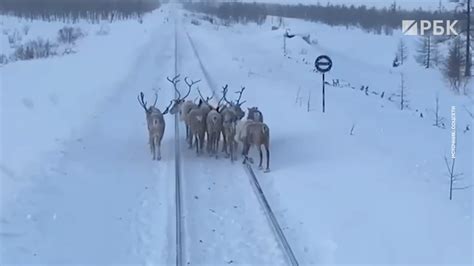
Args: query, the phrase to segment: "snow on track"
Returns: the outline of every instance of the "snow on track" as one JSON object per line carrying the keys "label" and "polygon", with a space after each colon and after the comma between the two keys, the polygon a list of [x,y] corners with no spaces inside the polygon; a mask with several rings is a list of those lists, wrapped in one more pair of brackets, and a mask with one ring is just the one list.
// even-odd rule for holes
{"label": "snow on track", "polygon": [[[184,256],[186,264],[229,264],[234,263],[278,265],[287,263],[274,233],[268,223],[265,213],[253,191],[248,178],[239,160],[233,164],[227,159],[210,157],[206,154],[196,156],[194,149],[188,150],[186,142],[182,141],[181,146],[183,157],[183,192],[184,218],[185,252]],[[203,70],[193,51],[183,26],[179,24],[179,72],[184,73],[194,79],[203,77]],[[207,83],[203,81],[199,84],[202,90],[212,94]],[[211,76],[207,72],[205,76]],[[184,134],[180,137],[184,140]]]}

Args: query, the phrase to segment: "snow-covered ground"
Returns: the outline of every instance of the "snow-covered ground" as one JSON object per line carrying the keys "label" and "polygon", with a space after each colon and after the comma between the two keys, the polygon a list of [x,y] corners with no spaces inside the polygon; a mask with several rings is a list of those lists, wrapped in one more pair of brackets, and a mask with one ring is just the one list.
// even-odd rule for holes
{"label": "snow-covered ground", "polygon": [[[319,43],[312,47],[297,37],[286,42],[292,60],[282,57],[282,32],[270,30],[270,26],[240,25],[229,28],[217,27],[204,23],[198,27],[189,24],[188,30],[194,39],[206,66],[218,85],[227,83],[236,90],[242,85],[246,86],[247,106],[259,106],[271,130],[273,172],[260,177],[273,204],[279,206],[279,215],[302,263],[358,263],[365,264],[410,263],[447,264],[472,262],[472,190],[455,191],[455,198],[451,203],[448,199],[448,181],[443,156],[450,156],[451,130],[433,127],[436,94],[440,94],[440,111],[449,129],[451,106],[455,106],[458,129],[457,171],[466,177],[459,186],[472,185],[472,130],[462,133],[466,126],[472,124],[472,119],[463,108],[472,109],[472,98],[452,94],[442,79],[439,70],[426,70],[416,64],[411,56],[404,69],[392,69],[391,64],[401,33],[390,36],[371,35],[356,29],[350,30],[294,20],[286,20],[287,26],[295,33],[310,33]],[[322,53],[332,56],[334,66],[327,79],[341,79],[355,87],[328,87],[326,94],[327,113],[321,114],[321,75],[312,72],[314,59]],[[400,90],[400,70],[404,73],[410,110],[400,111],[396,102],[390,102],[386,97]],[[369,91],[379,92],[378,96],[371,93],[367,96],[358,89],[363,85],[369,85]],[[306,112],[308,92],[312,91],[311,112]],[[411,52],[417,39],[407,37]],[[302,105],[295,103],[299,88]],[[383,99],[379,96],[384,90],[386,95]]]}
{"label": "snow-covered ground", "polygon": [[[203,80],[200,86],[203,92],[218,92],[225,83],[234,91],[246,86],[245,107],[258,106],[271,130],[272,173],[257,175],[300,264],[472,264],[472,189],[455,191],[453,201],[448,200],[449,185],[443,158],[451,154],[451,107],[455,105],[458,141],[456,172],[464,174],[459,186],[472,185],[472,119],[466,110],[472,111],[472,97],[453,95],[437,70],[425,70],[413,61],[416,39],[404,37],[412,54],[403,69],[392,69],[391,64],[401,33],[397,32],[392,36],[371,35],[360,30],[286,19],[285,24],[295,33],[309,33],[318,43],[310,46],[298,37],[287,41],[289,58],[282,56],[282,31],[270,31],[271,21],[263,25],[214,26],[203,21],[200,26],[191,25],[191,16],[173,11],[170,5],[145,16],[143,23],[128,21],[110,24],[110,34],[103,36],[93,34],[99,26],[80,24],[89,34],[75,45],[78,53],[62,57],[10,63],[0,68],[1,87],[0,228],[0,265],[16,263],[113,265],[120,264],[173,264],[175,259],[174,176],[174,118],[165,115],[167,127],[162,147],[163,161],[151,162],[146,141],[145,115],[135,100],[140,90],[150,97],[155,89],[159,94],[158,106],[163,109],[174,94],[165,78],[174,74],[174,16],[177,22],[178,54],[178,73]],[[281,264],[282,255],[240,163],[231,164],[228,160],[198,157],[181,143],[185,262],[191,264]],[[313,72],[314,57],[328,53],[335,65],[325,80],[339,79],[341,86],[326,86],[326,114],[320,111],[321,75]],[[33,22],[30,31],[42,36],[54,36],[62,24]],[[410,108],[399,111],[396,96],[390,96],[399,92],[401,71],[405,79]],[[445,129],[433,127],[436,94],[440,99],[440,113],[446,125]],[[188,33],[204,68],[200,65],[188,39]],[[358,89],[369,85],[369,96]],[[468,124],[471,130],[463,132]]]}

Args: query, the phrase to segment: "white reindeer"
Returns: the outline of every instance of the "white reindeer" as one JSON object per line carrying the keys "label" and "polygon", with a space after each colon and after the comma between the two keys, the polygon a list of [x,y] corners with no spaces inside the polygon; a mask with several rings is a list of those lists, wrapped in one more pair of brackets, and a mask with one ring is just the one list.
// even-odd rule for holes
{"label": "white reindeer", "polygon": [[161,143],[165,129],[165,123],[163,115],[167,113],[172,103],[167,107],[163,113],[159,109],[155,107],[158,97],[158,96],[155,92],[155,99],[153,105],[147,108],[147,102],[144,101],[144,93],[140,92],[139,96],[136,97],[140,105],[144,108],[146,116],[148,132],[149,132],[149,143],[151,152],[153,156],[153,160],[161,160]]}
{"label": "white reindeer", "polygon": [[197,106],[194,102],[189,100],[185,102],[185,100],[189,95],[193,86],[201,80],[189,82],[186,76],[185,81],[188,86],[188,91],[183,97],[176,85],[180,82],[179,78],[180,74],[171,79],[168,76],[167,80],[172,84],[177,95],[177,98],[173,100],[173,105],[170,110],[170,114],[175,114],[179,112],[180,116],[180,120],[183,121],[186,127],[186,139],[189,144],[190,149],[191,148],[192,142],[192,138],[189,123],[189,114],[191,110],[197,108]]}

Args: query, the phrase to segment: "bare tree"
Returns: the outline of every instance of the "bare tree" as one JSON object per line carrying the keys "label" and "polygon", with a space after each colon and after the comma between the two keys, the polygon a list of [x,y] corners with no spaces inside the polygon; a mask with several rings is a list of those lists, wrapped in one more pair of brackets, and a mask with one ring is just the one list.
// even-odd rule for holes
{"label": "bare tree", "polygon": [[436,99],[435,112],[435,122],[434,126],[439,127],[440,127],[443,125],[444,128],[444,123],[442,123],[442,119],[439,114],[439,95],[436,95]]}
{"label": "bare tree", "polygon": [[402,65],[403,65],[407,59],[408,57],[408,49],[403,39],[400,39],[400,41],[397,47],[397,50],[396,57],[399,61],[401,66]]}
{"label": "bare tree", "polygon": [[405,74],[401,73],[400,94],[400,106],[401,110],[403,110],[407,103],[406,96],[406,86],[405,82],[404,75]]}
{"label": "bare tree", "polygon": [[455,164],[456,160],[455,156],[451,156],[451,162],[449,162],[448,158],[445,156],[444,158],[446,167],[447,169],[450,183],[449,190],[449,199],[452,200],[453,196],[453,191],[458,190],[462,190],[470,188],[472,186],[456,186],[457,183],[463,179],[459,178],[464,174],[462,173],[456,173],[455,168]]}
{"label": "bare tree", "polygon": [[440,59],[440,55],[438,47],[438,44],[434,36],[429,35],[425,35],[427,36],[422,36],[418,44],[417,53],[415,56],[415,59],[418,63],[426,68],[432,68],[439,65]]}
{"label": "bare tree", "polygon": [[459,93],[461,88],[466,87],[470,77],[465,77],[463,74],[463,70],[465,66],[465,58],[462,51],[462,40],[458,37],[453,39],[449,49],[448,56],[445,62],[443,72],[444,75],[453,90],[457,93]]}
{"label": "bare tree", "polygon": [[465,55],[464,76],[466,77],[470,77],[471,75],[472,60],[471,47],[472,26],[471,23],[472,18],[471,15],[473,7],[472,4],[471,0],[451,0],[449,1],[457,3],[457,9],[461,9],[462,11],[461,12],[466,15],[466,28],[460,32],[465,33],[466,37],[465,50]]}

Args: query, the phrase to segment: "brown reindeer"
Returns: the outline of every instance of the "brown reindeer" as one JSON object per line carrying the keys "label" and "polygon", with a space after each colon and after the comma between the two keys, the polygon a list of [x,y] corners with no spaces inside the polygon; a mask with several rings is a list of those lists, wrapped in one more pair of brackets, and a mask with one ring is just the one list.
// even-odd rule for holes
{"label": "brown reindeer", "polygon": [[265,172],[269,172],[270,158],[269,144],[270,138],[270,131],[268,127],[265,123],[257,122],[251,122],[246,127],[246,135],[244,139],[244,144],[243,153],[244,159],[243,163],[246,163],[248,159],[248,161],[253,162],[253,160],[248,157],[249,150],[251,146],[255,146],[258,148],[260,161],[259,164],[259,169],[262,169],[263,155],[261,146],[264,145],[266,152],[266,163],[267,161]]}
{"label": "brown reindeer", "polygon": [[248,110],[247,120],[250,120],[258,122],[263,122],[263,115],[259,109],[258,111],[258,107],[250,107],[252,108],[247,108]]}

